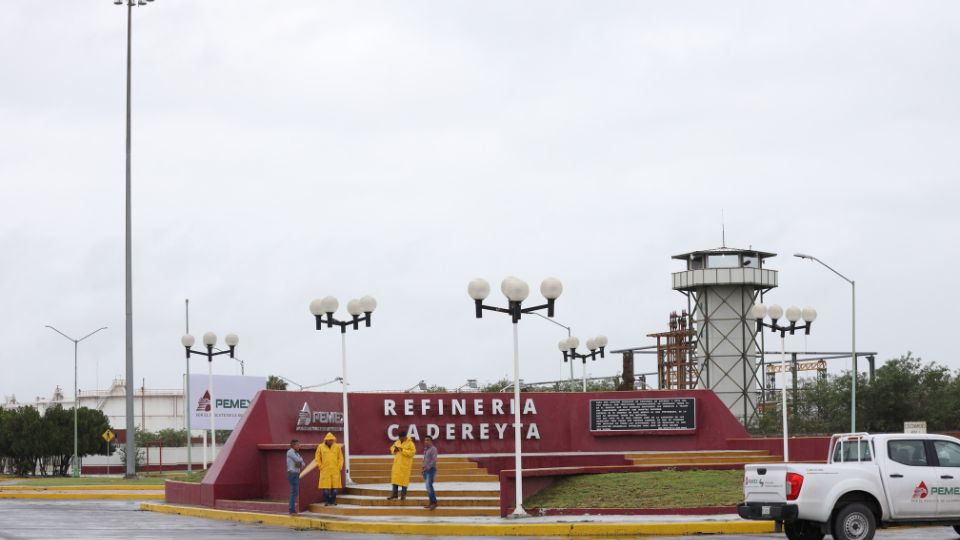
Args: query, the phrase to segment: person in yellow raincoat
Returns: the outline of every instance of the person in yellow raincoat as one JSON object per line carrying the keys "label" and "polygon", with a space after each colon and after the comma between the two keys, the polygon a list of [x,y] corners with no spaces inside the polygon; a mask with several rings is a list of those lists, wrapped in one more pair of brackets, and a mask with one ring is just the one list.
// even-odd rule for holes
{"label": "person in yellow raincoat", "polygon": [[328,432],[323,441],[317,448],[314,459],[301,474],[301,479],[315,468],[319,468],[319,487],[323,492],[325,506],[336,505],[337,489],[342,487],[341,476],[341,471],[344,465],[344,458],[341,445],[337,444],[337,439],[333,434]]}
{"label": "person in yellow raincoat", "polygon": [[412,440],[407,436],[407,431],[402,431],[399,438],[391,447],[390,450],[394,457],[391,474],[392,494],[387,500],[394,500],[398,498],[398,488],[402,488],[398,499],[405,500],[410,480],[410,476],[414,457],[416,454],[416,447]]}

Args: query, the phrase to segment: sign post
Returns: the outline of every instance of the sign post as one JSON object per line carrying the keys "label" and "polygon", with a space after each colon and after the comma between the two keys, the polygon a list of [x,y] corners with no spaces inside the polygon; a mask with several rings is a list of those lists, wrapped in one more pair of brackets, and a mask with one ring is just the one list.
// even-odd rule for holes
{"label": "sign post", "polygon": [[102,434],[102,438],[106,441],[107,449],[107,475],[111,474],[109,468],[110,466],[109,462],[110,456],[110,446],[112,441],[115,437],[115,435],[109,428]]}

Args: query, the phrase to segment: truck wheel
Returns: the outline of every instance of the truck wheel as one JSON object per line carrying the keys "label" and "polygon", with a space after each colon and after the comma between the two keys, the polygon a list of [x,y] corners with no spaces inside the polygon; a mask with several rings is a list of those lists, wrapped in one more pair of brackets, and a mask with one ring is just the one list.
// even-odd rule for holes
{"label": "truck wheel", "polygon": [[799,520],[791,522],[784,522],[784,532],[789,540],[822,540],[825,535],[822,531],[819,524],[803,520]]}
{"label": "truck wheel", "polygon": [[872,511],[865,505],[858,503],[851,503],[841,508],[837,513],[833,523],[833,536],[835,540],[872,540],[876,530],[876,519]]}

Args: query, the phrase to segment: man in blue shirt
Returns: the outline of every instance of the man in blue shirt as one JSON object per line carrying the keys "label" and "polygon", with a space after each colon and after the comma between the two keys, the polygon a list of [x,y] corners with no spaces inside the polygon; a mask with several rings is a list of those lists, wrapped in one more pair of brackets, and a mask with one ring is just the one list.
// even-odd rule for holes
{"label": "man in blue shirt", "polygon": [[288,481],[290,485],[289,512],[290,517],[296,515],[297,511],[297,506],[296,504],[299,490],[300,474],[301,469],[304,467],[305,463],[299,452],[300,450],[300,444],[299,440],[295,439],[291,441],[290,446],[286,454],[286,468]]}

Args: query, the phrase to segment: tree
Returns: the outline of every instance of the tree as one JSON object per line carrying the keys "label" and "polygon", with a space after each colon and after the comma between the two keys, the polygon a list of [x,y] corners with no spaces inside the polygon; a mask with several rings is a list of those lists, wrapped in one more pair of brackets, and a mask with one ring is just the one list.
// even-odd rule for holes
{"label": "tree", "polygon": [[267,379],[266,384],[266,389],[271,390],[287,390],[287,382],[278,376],[274,375],[270,375]]}

